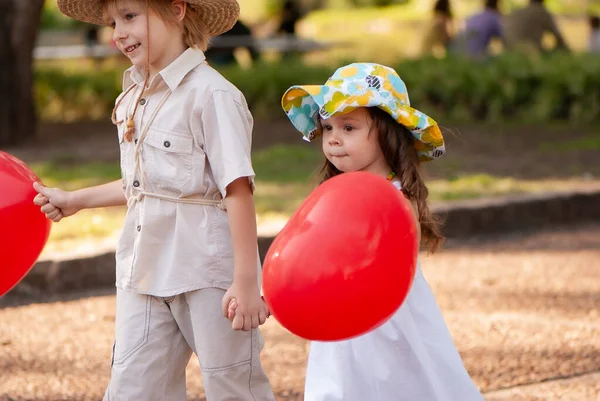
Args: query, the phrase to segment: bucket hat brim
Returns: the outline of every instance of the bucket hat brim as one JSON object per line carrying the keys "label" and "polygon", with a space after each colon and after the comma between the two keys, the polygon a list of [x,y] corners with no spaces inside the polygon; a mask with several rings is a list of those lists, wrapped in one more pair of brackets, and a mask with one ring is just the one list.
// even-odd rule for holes
{"label": "bucket hat brim", "polygon": [[415,139],[415,146],[420,162],[433,160],[445,153],[445,147],[444,140],[438,125],[434,120],[425,114],[401,102],[394,101],[395,96],[389,96],[383,100],[379,88],[368,88],[357,93],[351,94],[344,90],[335,81],[329,82],[324,85],[299,85],[290,87],[282,97],[282,106],[292,124],[303,136],[305,140],[311,142],[316,136],[319,117],[325,119],[338,114],[348,113],[360,107],[378,107],[388,113],[400,124],[407,128],[412,134]]}

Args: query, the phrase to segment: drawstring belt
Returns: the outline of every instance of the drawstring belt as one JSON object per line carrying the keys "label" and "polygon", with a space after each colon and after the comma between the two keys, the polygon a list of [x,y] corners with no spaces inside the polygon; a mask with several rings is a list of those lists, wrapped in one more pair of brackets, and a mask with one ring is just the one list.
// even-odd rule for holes
{"label": "drawstring belt", "polygon": [[219,200],[213,200],[198,198],[180,198],[162,194],[140,191],[139,190],[137,194],[132,196],[128,198],[127,206],[130,207],[141,200],[144,196],[180,203],[201,205],[208,206],[215,206],[222,210],[226,210],[225,203],[223,199]]}

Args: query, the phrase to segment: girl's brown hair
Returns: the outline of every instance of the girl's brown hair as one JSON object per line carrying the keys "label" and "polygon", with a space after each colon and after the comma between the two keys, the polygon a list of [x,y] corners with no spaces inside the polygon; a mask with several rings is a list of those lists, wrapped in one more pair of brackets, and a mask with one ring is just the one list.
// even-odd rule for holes
{"label": "girl's brown hair", "polygon": [[[429,193],[420,171],[420,164],[414,143],[415,139],[409,130],[395,121],[389,114],[377,107],[367,107],[372,124],[371,131],[375,130],[378,134],[379,143],[385,158],[388,164],[400,180],[403,194],[416,205],[418,218],[421,228],[421,234],[431,253],[435,252],[438,247],[443,243],[444,238],[441,232],[441,219],[430,211],[427,201]],[[341,173],[327,158],[321,170],[321,183]],[[318,127],[318,133],[321,134],[322,128],[319,122]]]}

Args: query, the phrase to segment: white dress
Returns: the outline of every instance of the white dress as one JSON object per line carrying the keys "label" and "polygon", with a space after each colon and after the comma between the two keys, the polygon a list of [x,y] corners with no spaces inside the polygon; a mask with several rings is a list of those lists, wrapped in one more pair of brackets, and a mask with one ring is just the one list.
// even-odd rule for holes
{"label": "white dress", "polygon": [[386,323],[371,332],[349,340],[334,342],[312,342],[308,362],[304,401],[484,401],[482,396],[470,377],[455,346],[434,296],[422,273],[418,263],[416,273],[412,286],[404,303]]}

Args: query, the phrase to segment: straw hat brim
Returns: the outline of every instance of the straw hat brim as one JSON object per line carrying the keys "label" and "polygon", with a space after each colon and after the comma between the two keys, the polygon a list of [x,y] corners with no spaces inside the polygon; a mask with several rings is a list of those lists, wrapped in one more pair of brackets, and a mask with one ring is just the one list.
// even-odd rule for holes
{"label": "straw hat brim", "polygon": [[[186,0],[187,3],[198,8],[202,21],[206,27],[210,36],[217,36],[231,29],[239,17],[240,8],[236,0]],[[57,4],[60,11],[67,16],[80,21],[92,24],[101,25],[106,25],[103,16],[103,0],[58,0]]]}

